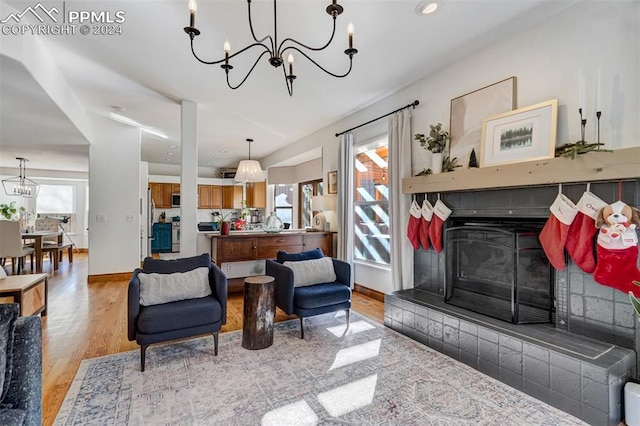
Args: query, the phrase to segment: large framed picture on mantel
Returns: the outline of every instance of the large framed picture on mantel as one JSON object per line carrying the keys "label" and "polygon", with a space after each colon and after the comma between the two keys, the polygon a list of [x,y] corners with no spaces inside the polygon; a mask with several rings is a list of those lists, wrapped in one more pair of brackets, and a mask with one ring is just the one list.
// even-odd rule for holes
{"label": "large framed picture on mantel", "polygon": [[557,99],[548,101],[484,119],[480,159],[480,167],[499,165],[553,158],[555,153],[557,125],[557,113],[558,103]]}
{"label": "large framed picture on mantel", "polygon": [[490,116],[511,111],[516,108],[516,88],[517,78],[513,76],[455,98],[451,100],[450,121],[450,135],[449,154],[450,158],[457,158],[459,164],[466,168],[468,164],[473,149],[477,156],[480,152],[483,120]]}

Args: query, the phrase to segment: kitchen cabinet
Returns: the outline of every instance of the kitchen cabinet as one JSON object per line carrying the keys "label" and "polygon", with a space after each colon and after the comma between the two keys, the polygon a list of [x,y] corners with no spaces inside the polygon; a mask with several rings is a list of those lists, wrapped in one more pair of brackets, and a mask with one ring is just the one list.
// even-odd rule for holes
{"label": "kitchen cabinet", "polygon": [[261,233],[232,234],[227,236],[212,236],[212,253],[215,253],[215,260],[217,265],[230,262],[270,259],[275,259],[278,251],[282,250],[292,253],[296,253],[314,249],[319,246],[326,256],[333,257],[333,232],[314,232],[310,233],[302,232],[285,232],[277,234]]}
{"label": "kitchen cabinet", "polygon": [[198,185],[198,208],[205,209],[218,209],[222,207],[222,187],[218,185]]}
{"label": "kitchen cabinet", "polygon": [[180,184],[171,184],[172,192],[173,193],[180,193]]}
{"label": "kitchen cabinet", "polygon": [[171,196],[173,188],[171,183],[159,183],[149,182],[149,187],[151,191],[152,200],[153,200],[156,208],[171,208],[172,204]]}
{"label": "kitchen cabinet", "polygon": [[243,187],[236,185],[226,185],[222,187],[222,209],[238,209],[242,208],[243,192]]}
{"label": "kitchen cabinet", "polygon": [[153,238],[151,248],[152,253],[171,252],[172,250],[172,223],[153,223]]}
{"label": "kitchen cabinet", "polygon": [[246,187],[246,201],[247,207],[252,208],[266,208],[266,180],[261,182],[247,182]]}

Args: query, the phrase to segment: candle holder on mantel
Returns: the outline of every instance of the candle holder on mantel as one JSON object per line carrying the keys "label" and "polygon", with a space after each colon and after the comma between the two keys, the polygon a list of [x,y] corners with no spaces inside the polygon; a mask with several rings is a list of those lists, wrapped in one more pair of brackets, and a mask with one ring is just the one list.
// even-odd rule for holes
{"label": "candle holder on mantel", "polygon": [[577,155],[593,151],[606,152],[614,152],[611,150],[604,150],[599,147],[605,144],[600,142],[600,119],[602,115],[601,111],[596,111],[597,123],[597,143],[587,143],[585,140],[585,134],[587,119],[583,117],[583,112],[582,108],[578,108],[580,118],[581,134],[581,140],[574,143],[568,143],[560,146],[555,149],[555,157],[569,157],[574,160]]}

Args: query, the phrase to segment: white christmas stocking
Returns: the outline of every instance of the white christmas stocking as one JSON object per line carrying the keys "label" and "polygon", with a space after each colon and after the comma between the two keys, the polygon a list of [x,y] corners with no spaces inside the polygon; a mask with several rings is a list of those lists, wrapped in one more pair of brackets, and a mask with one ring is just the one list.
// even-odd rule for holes
{"label": "white christmas stocking", "polygon": [[563,194],[558,194],[554,202],[550,207],[551,214],[544,226],[539,236],[542,247],[552,266],[557,270],[562,270],[566,267],[564,255],[564,249],[567,238],[569,227],[577,215],[578,210],[574,203]]}
{"label": "white christmas stocking", "polygon": [[431,223],[429,227],[429,239],[434,248],[438,253],[442,251],[443,246],[442,241],[442,235],[444,222],[448,219],[452,212],[441,200],[438,200],[433,208],[433,215]]}

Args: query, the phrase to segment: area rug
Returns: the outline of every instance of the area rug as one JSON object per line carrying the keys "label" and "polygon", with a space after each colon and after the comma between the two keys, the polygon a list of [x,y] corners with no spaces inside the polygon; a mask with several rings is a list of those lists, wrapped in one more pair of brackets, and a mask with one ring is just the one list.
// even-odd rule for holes
{"label": "area rug", "polygon": [[369,425],[570,425],[584,424],[577,419],[377,323],[352,313],[350,329],[345,334],[345,318],[343,312],[306,319],[305,340],[299,338],[299,320],[276,323],[273,345],[267,349],[250,351],[241,347],[242,331],[220,334],[219,356],[213,356],[213,337],[206,337],[148,347],[146,372],[140,372],[139,350],[82,361],[56,420],[56,425],[170,425],[329,425],[346,424]]}

